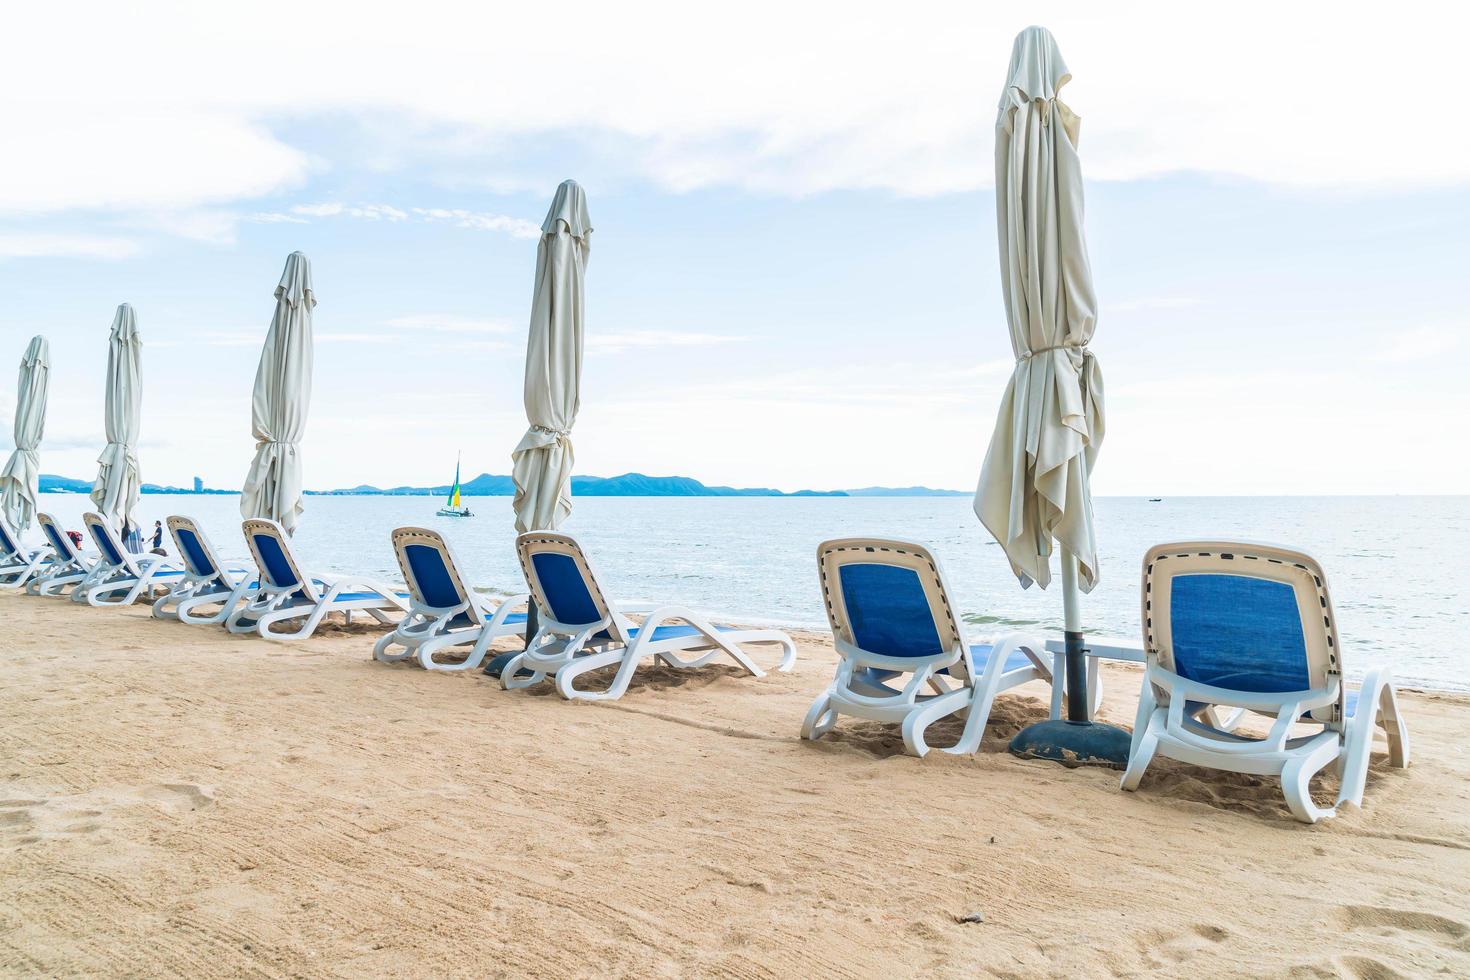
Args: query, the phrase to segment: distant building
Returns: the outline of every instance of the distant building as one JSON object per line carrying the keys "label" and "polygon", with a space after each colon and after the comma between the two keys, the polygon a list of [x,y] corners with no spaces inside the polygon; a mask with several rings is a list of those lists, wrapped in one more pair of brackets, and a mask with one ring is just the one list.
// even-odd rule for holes
{"label": "distant building", "polygon": [[200,477],[196,476],[193,479],[193,489],[195,493],[199,493],[203,491],[204,487],[203,481]]}

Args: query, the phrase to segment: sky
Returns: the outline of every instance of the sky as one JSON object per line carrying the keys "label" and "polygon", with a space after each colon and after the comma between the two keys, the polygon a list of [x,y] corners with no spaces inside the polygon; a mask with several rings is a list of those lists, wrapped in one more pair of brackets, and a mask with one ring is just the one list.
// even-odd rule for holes
{"label": "sky", "polygon": [[1034,22],[1051,28],[1074,76],[1061,95],[1079,117],[1108,430],[1093,479],[1095,494],[1463,493],[1469,491],[1470,131],[1456,113],[1470,12],[1462,5],[1401,2],[1356,15],[1340,4],[859,4],[613,4],[299,3],[26,5],[7,11],[0,70],[0,419],[13,414],[15,366],[32,334],[50,338],[53,367],[42,471],[91,479],[102,444],[106,339],[117,303],[133,303],[145,346],[141,468],[146,482],[238,488],[251,461],[250,389],[286,254],[305,250],[317,285],[315,384],[304,446],[308,487],[447,483],[458,451],[468,473],[504,473],[525,426],[520,389],[538,229],[558,182],[572,176],[586,187],[592,223],[582,407],[574,435],[579,473],[689,475],[711,484],[826,489],[874,485],[973,488],[1012,363],[997,272],[992,153],[995,111],[1014,33]]}

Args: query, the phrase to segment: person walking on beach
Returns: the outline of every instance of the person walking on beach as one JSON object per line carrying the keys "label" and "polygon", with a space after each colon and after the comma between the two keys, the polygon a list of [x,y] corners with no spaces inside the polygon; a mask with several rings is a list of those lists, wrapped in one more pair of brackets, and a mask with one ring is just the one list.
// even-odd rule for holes
{"label": "person walking on beach", "polygon": [[153,553],[161,555],[165,553],[163,547],[163,529],[161,521],[155,521],[155,526],[152,538],[152,549]]}

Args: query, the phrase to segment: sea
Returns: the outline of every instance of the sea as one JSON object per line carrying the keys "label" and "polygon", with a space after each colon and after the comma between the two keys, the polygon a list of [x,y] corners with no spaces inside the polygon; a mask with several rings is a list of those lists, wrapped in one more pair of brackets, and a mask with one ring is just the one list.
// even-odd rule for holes
{"label": "sea", "polygon": [[[826,629],[815,558],[819,542],[856,534],[901,539],[927,544],[941,560],[972,639],[979,640],[1017,630],[1061,631],[1062,615],[1059,575],[1050,590],[1020,588],[1001,550],[976,520],[969,497],[580,497],[563,529],[579,538],[610,595],[630,601],[680,602],[724,621]],[[1315,555],[1328,573],[1349,677],[1379,665],[1392,665],[1400,684],[1447,690],[1470,689],[1470,496],[1102,498],[1094,501],[1102,577],[1082,604],[1085,628],[1092,634],[1139,641],[1141,556],[1155,543],[1206,538],[1281,543]],[[510,497],[466,497],[472,518],[437,517],[438,497],[310,496],[294,544],[308,569],[401,581],[388,534],[396,526],[415,525],[438,529],[451,541],[471,585],[493,594],[512,594],[526,590],[514,553]],[[137,516],[150,532],[154,521],[178,512],[199,520],[223,557],[246,558],[236,495],[151,494],[143,496]],[[82,494],[43,494],[42,508],[77,530],[91,502]]]}

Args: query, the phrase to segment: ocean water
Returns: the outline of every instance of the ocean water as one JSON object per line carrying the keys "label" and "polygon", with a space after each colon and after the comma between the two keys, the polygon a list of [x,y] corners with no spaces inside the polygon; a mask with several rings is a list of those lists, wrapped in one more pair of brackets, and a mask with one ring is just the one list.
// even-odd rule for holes
{"label": "ocean water", "polygon": [[[814,554],[823,539],[858,534],[911,540],[929,545],[941,559],[973,639],[1025,628],[1061,630],[1061,588],[1021,590],[1001,552],[974,518],[969,498],[650,498],[580,497],[565,530],[579,537],[609,591],[619,599],[677,601],[733,621],[825,628]],[[1314,554],[1328,572],[1350,676],[1376,665],[1392,664],[1402,684],[1470,691],[1470,497],[1225,497],[1217,498],[1100,498],[1095,501],[1102,580],[1082,602],[1088,631],[1136,640],[1140,637],[1139,584],[1143,552],[1157,542],[1203,538],[1245,539],[1293,545]],[[477,516],[467,519],[437,518],[438,497],[311,497],[295,545],[309,568],[401,580],[388,538],[391,528],[409,523],[438,528],[451,540],[471,584],[506,595],[525,589],[513,551],[513,528],[508,497],[467,498]],[[173,512],[195,517],[225,557],[245,557],[236,496],[147,495],[138,512],[146,527]],[[78,530],[89,501],[81,494],[45,494],[42,507]]]}

